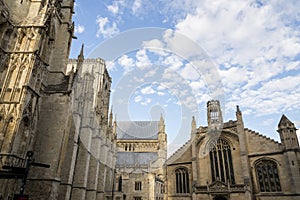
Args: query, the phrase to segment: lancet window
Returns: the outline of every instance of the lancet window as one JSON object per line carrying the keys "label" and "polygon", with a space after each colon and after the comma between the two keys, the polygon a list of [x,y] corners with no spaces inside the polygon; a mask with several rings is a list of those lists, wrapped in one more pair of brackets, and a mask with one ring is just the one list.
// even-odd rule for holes
{"label": "lancet window", "polygon": [[189,190],[189,175],[187,169],[183,168],[179,168],[175,170],[176,180],[176,193],[187,193],[191,192]]}

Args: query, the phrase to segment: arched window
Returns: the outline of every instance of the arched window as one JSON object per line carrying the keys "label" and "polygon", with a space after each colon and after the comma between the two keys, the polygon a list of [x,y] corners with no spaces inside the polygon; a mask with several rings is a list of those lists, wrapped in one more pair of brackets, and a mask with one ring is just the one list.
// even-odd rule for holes
{"label": "arched window", "polygon": [[188,171],[184,168],[179,168],[175,170],[176,178],[176,193],[187,193],[191,192],[189,190],[189,176]]}
{"label": "arched window", "polygon": [[210,153],[209,151],[211,170],[212,180],[213,182],[217,180],[219,180],[223,182],[229,181],[231,185],[232,184],[235,184],[234,172],[233,167],[232,161],[231,148],[227,141],[224,140],[220,138],[218,138],[218,139],[211,142],[209,147],[210,149]]}
{"label": "arched window", "polygon": [[280,180],[279,177],[278,172],[277,165],[274,161],[268,160],[262,160],[255,164],[255,166],[258,183],[259,188],[260,192],[280,192],[281,190]]}

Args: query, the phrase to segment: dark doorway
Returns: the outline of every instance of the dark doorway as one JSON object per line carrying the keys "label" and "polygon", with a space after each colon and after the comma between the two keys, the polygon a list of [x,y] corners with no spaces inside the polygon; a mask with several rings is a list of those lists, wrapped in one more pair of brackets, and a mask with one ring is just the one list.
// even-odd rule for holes
{"label": "dark doorway", "polygon": [[219,197],[215,197],[214,200],[227,200],[227,198],[222,196],[217,196]]}

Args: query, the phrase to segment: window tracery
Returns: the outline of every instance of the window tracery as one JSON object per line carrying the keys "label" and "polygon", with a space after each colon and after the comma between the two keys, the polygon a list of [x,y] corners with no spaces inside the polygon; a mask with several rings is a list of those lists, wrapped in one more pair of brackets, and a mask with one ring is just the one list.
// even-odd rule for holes
{"label": "window tracery", "polygon": [[176,193],[187,193],[191,192],[189,190],[189,175],[187,169],[183,168],[179,168],[175,170],[176,180]]}
{"label": "window tracery", "polygon": [[224,182],[230,181],[230,184],[235,184],[235,180],[233,166],[231,151],[231,148],[228,142],[222,138],[218,138],[218,139],[211,142],[209,147],[210,149],[210,153],[209,151],[211,170],[212,180],[213,182],[217,180]]}
{"label": "window tracery", "polygon": [[279,177],[278,170],[276,162],[275,162],[271,160],[260,160],[255,166],[258,183],[259,191],[262,192],[280,192],[281,190],[281,186]]}

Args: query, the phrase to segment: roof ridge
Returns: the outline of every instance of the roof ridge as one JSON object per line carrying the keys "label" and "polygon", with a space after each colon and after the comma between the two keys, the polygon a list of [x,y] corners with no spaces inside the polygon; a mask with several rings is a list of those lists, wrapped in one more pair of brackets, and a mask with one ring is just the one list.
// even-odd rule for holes
{"label": "roof ridge", "polygon": [[246,131],[249,131],[249,133],[256,135],[269,141],[273,142],[277,144],[282,144],[277,141],[267,136],[255,131],[248,128],[245,128]]}
{"label": "roof ridge", "polygon": [[135,140],[146,139],[144,140],[151,139],[156,140],[158,139],[159,127],[159,121],[120,121],[118,122],[117,123],[117,129],[116,131],[117,135],[117,139],[131,139]]}
{"label": "roof ridge", "polygon": [[168,159],[167,157],[167,161],[165,162],[167,162],[177,154],[181,151],[183,151],[185,148],[185,146],[186,148],[189,143],[190,145],[191,139],[190,139],[186,141],[183,145],[178,148],[177,149],[173,154],[172,153]]}

